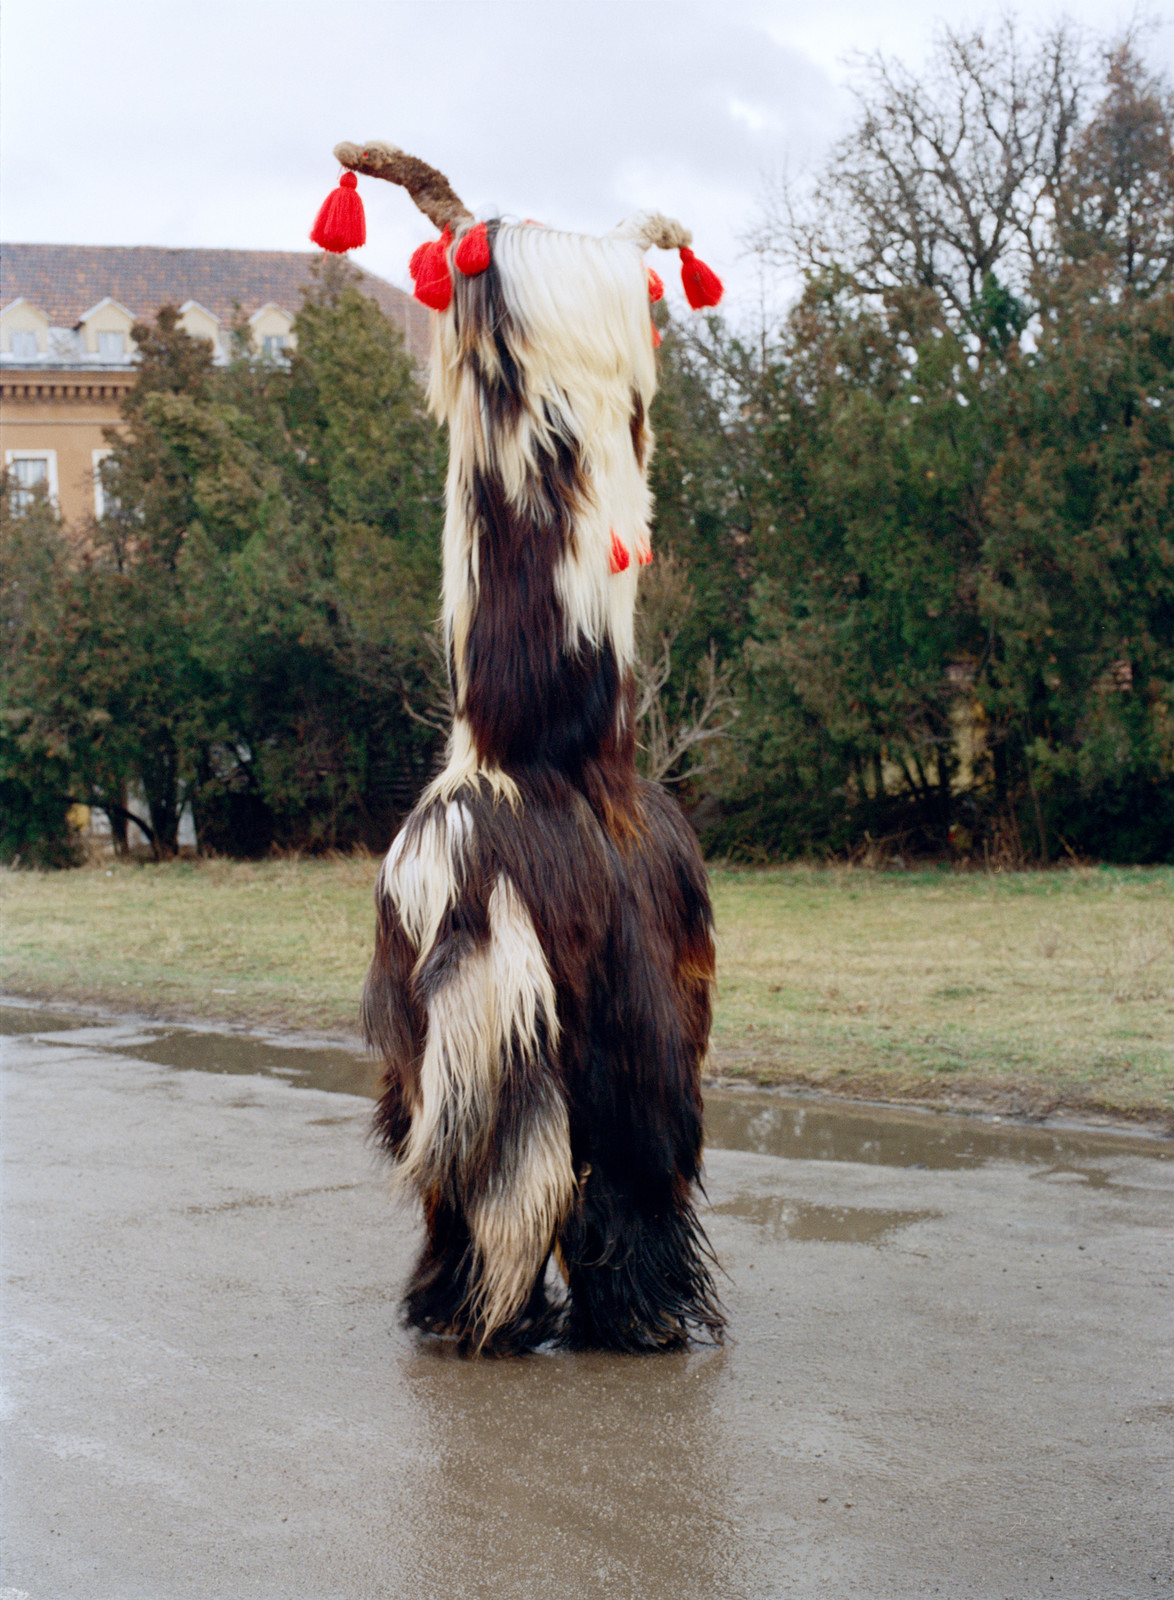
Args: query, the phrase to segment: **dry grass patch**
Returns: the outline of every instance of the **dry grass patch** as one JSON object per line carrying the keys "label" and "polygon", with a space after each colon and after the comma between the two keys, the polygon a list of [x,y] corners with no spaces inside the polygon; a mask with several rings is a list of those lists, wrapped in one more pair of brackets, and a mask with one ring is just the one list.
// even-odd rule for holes
{"label": "dry grass patch", "polygon": [[161,866],[123,863],[56,874],[6,873],[0,879],[0,912],[5,920],[0,982],[23,993],[115,1004],[154,1015],[186,1015],[354,1033],[357,999],[372,944],[374,863],[364,857],[313,861],[282,859],[260,863],[180,861]]}
{"label": "dry grass patch", "polygon": [[770,1081],[808,1082],[862,1092],[1010,1099],[1024,1110],[1078,1105],[1131,1113],[1174,1110],[1174,873],[1167,870],[1098,869],[1009,876],[932,872],[897,874],[794,868],[718,875],[719,989],[715,1058],[735,1072]]}
{"label": "dry grass patch", "polygon": [[[720,969],[713,1063],[722,1073],[891,1098],[971,1099],[1015,1109],[1100,1108],[1120,1113],[1174,1116],[1174,870],[1101,869],[999,876],[942,872],[894,873],[793,867],[713,871]],[[163,866],[118,863],[53,874],[0,872],[1,982],[12,992],[101,1003],[158,1015],[194,1016],[354,1034],[359,993],[372,945],[374,859],[355,857],[249,863],[182,861]]]}

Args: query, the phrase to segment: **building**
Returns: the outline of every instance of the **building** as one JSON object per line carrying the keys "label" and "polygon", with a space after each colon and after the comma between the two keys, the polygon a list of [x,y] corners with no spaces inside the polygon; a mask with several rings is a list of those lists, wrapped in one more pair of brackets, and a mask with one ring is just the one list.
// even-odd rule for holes
{"label": "building", "polygon": [[[0,453],[18,496],[46,489],[67,523],[80,524],[102,511],[98,464],[109,449],[103,430],[118,422],[122,400],[135,375],[134,323],[152,321],[162,305],[176,306],[188,334],[211,341],[217,362],[228,361],[233,328],[246,323],[257,352],[277,359],[296,342],[293,323],[320,253],[24,244],[0,245]],[[429,313],[409,295],[384,280],[358,269],[357,288],[372,298],[403,333],[408,351],[423,365],[429,342]]]}

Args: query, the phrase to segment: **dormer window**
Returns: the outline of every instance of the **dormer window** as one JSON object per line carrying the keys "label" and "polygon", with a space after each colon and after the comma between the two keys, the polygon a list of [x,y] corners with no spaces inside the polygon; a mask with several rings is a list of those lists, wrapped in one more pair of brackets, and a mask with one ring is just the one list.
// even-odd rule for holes
{"label": "dormer window", "polygon": [[210,344],[214,361],[221,365],[228,357],[222,338],[220,318],[196,301],[189,299],[180,308],[180,326],[190,338],[203,340]]}
{"label": "dormer window", "polygon": [[254,347],[265,361],[284,364],[288,361],[296,343],[293,317],[274,302],[268,302],[249,318]]}
{"label": "dormer window", "polygon": [[6,306],[0,314],[0,345],[5,355],[20,361],[34,360],[45,353],[49,344],[51,331],[48,318],[40,309],[21,296]]}
{"label": "dormer window", "polygon": [[123,363],[134,346],[130,336],[135,317],[127,308],[108,296],[90,309],[78,322],[78,331],[84,350],[103,364]]}

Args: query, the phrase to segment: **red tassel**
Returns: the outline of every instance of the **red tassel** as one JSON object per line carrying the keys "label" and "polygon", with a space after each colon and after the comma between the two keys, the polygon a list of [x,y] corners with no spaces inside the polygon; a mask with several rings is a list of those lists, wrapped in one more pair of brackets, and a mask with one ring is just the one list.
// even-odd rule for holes
{"label": "red tassel", "polygon": [[357,178],[354,172],[344,171],[336,188],[329,194],[319,210],[310,234],[310,240],[328,252],[341,254],[364,245],[366,241],[365,215],[362,201],[357,192]]}
{"label": "red tassel", "polygon": [[626,570],[630,564],[630,553],[613,529],[611,535],[610,570],[614,575]]}
{"label": "red tassel", "polygon": [[687,299],[693,309],[716,306],[723,296],[723,286],[716,274],[687,247],[681,247],[680,254],[682,265],[682,282]]}
{"label": "red tassel", "polygon": [[651,323],[652,343],[654,349],[659,348],[663,341],[663,338],[655,323]]}
{"label": "red tassel", "polygon": [[415,280],[414,294],[419,301],[430,308],[439,311],[447,310],[452,298],[452,282],[447,259],[451,241],[451,229],[446,225],[441,237],[417,249],[413,254],[410,265]]}
{"label": "red tassel", "polygon": [[665,290],[663,279],[652,267],[647,267],[649,299],[651,303],[656,303],[663,298]]}
{"label": "red tassel", "polygon": [[638,549],[638,562],[641,567],[645,567],[651,564],[653,560],[653,552],[650,545],[644,544]]}
{"label": "red tassel", "polygon": [[490,264],[490,251],[486,222],[480,222],[464,234],[454,254],[454,264],[464,276],[475,276],[484,272]]}

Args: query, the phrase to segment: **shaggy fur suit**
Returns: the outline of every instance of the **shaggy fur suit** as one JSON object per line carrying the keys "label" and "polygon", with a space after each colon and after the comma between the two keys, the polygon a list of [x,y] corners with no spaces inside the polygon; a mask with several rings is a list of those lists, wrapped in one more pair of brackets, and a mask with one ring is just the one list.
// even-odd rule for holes
{"label": "shaggy fur suit", "polygon": [[[377,1136],[424,1211],[426,1237],[403,1300],[407,1324],[473,1352],[514,1353],[553,1338],[576,1348],[659,1351],[723,1332],[708,1248],[694,1208],[702,1153],[701,1065],[709,1032],[714,943],[705,874],[694,838],[674,800],[637,776],[634,763],[633,619],[638,569],[649,558],[648,414],[656,379],[643,251],[664,221],[653,217],[597,239],[525,225],[489,224],[490,266],[468,278],[453,270],[452,303],[435,317],[430,404],[450,435],[443,554],[444,635],[454,712],[446,763],[394,840],[378,877],[376,947],[362,1005],[366,1036],[385,1066]],[[552,1257],[566,1290],[550,1295]]]}

